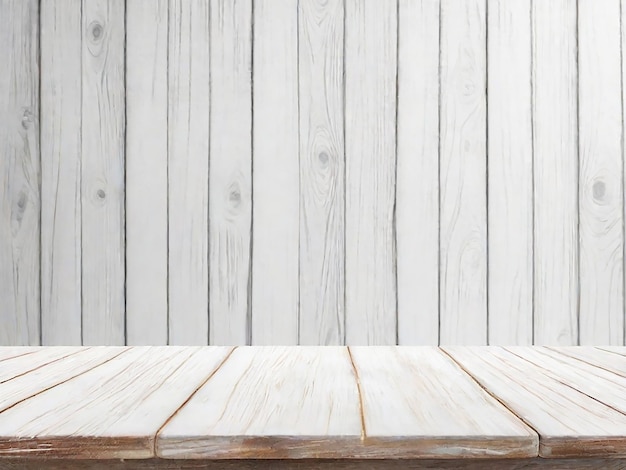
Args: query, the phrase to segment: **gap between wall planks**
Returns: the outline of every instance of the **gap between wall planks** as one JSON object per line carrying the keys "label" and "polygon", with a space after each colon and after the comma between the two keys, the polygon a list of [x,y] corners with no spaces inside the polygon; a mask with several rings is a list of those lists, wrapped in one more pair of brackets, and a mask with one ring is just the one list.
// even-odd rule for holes
{"label": "gap between wall planks", "polygon": [[388,0],[374,7],[361,0],[295,0],[275,5],[262,1],[182,2],[178,0],[71,0],[65,3],[4,0],[0,25],[0,54],[8,68],[1,78],[0,247],[0,343],[5,344],[344,344],[486,344],[624,344],[624,250],[623,77],[624,7],[619,0],[474,1],[462,5],[446,0]]}

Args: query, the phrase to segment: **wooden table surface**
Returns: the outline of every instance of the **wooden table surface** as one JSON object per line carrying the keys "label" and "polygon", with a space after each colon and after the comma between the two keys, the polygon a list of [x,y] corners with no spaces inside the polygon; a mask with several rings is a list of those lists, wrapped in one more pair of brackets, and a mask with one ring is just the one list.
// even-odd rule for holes
{"label": "wooden table surface", "polygon": [[347,459],[365,466],[374,459],[410,459],[413,466],[393,467],[399,461],[380,462],[376,468],[425,468],[426,462],[440,462],[435,468],[457,468],[453,462],[463,462],[464,468],[506,468],[483,463],[508,462],[508,468],[529,468],[550,461],[555,465],[578,459],[590,468],[625,468],[626,460],[626,347],[306,347],[168,347],[0,347],[0,469],[12,469],[44,457],[50,468],[66,460],[86,465],[99,461],[134,462],[137,468],[199,468],[199,461],[209,466],[214,459],[237,459],[241,467],[252,459],[299,459],[299,466],[316,459],[317,465]]}

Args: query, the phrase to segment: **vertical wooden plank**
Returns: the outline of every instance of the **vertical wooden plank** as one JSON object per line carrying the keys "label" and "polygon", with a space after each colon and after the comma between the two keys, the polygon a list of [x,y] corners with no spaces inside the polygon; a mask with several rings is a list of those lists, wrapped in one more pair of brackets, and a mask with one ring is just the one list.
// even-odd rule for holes
{"label": "vertical wooden plank", "polygon": [[254,56],[253,175],[253,217],[254,221],[252,263],[252,344],[297,344],[298,339],[299,267],[299,178],[298,95],[297,0],[256,0],[254,4]]}
{"label": "vertical wooden plank", "polygon": [[460,2],[453,0],[442,0],[441,19],[440,136],[440,214],[441,218],[440,237],[440,317],[441,323],[440,340],[442,344],[485,344],[487,340],[486,255],[486,57],[486,0],[471,0]]}
{"label": "vertical wooden plank", "polygon": [[397,272],[398,319],[398,342],[403,345],[416,344],[437,345],[439,332],[439,232],[439,128],[438,124],[439,108],[439,0],[399,0],[398,23],[397,173],[396,194]]}
{"label": "vertical wooden plank", "polygon": [[38,35],[39,13],[37,0],[7,0],[0,2],[0,62],[4,70],[0,74],[0,339],[0,345],[37,345],[40,341],[40,206],[39,99]]}
{"label": "vertical wooden plank", "polygon": [[534,286],[535,344],[569,345],[577,343],[578,279],[578,226],[577,187],[578,181],[576,23],[576,0],[552,0],[548,2],[532,1],[533,37],[533,125],[534,147]]}
{"label": "vertical wooden plank", "polygon": [[300,164],[301,206],[300,229],[300,306],[299,339],[301,344],[337,345],[343,343],[345,327],[344,292],[345,256],[344,249],[345,181],[343,52],[344,48],[344,0],[299,0],[299,40]]}
{"label": "vertical wooden plank", "polygon": [[[624,52],[626,48],[626,0],[620,0],[620,42],[621,80],[622,126],[622,146],[621,150],[622,164],[622,185],[623,223],[623,227],[625,240],[622,242],[626,244],[626,150],[626,116],[624,116],[626,99],[626,88],[624,85],[626,78],[626,62],[624,56]],[[626,248],[623,248],[623,266],[622,273],[624,280],[623,292],[626,292],[626,276],[623,271],[626,271]],[[624,305],[623,334],[623,344],[626,345],[626,304]]]}
{"label": "vertical wooden plank", "polygon": [[169,137],[168,165],[169,257],[169,343],[179,345],[203,345],[208,343],[208,173],[209,147],[209,7],[205,0],[170,0],[169,5],[168,133]]}
{"label": "vertical wooden plank", "polygon": [[346,4],[345,39],[345,83],[346,210],[346,344],[372,345],[396,343],[396,282],[394,216],[395,192],[396,142],[397,0],[381,0],[374,2],[363,0],[348,0]]}
{"label": "vertical wooden plank", "polygon": [[127,84],[126,177],[126,297],[127,345],[141,344],[162,345],[167,343],[167,282],[168,256],[167,237],[168,233],[167,216],[167,166],[168,152],[167,114],[168,0],[127,0],[126,63]]}
{"label": "vertical wooden plank", "polygon": [[623,225],[622,158],[621,142],[622,136],[621,71],[620,0],[580,0],[578,5],[579,121],[579,156],[580,278],[580,344],[622,345],[624,340],[623,267]]}
{"label": "vertical wooden plank", "polygon": [[216,0],[211,3],[211,78],[209,214],[209,241],[210,255],[209,278],[210,344],[231,345],[246,344],[249,340],[249,313],[248,290],[250,278],[250,266],[252,191],[251,169],[252,147],[252,85],[251,81],[252,55],[252,0]]}
{"label": "vertical wooden plank", "polygon": [[533,231],[531,77],[531,27],[530,10],[531,0],[489,0],[488,5],[488,160],[488,280],[489,344],[532,345]]}
{"label": "vertical wooden plank", "polygon": [[41,293],[42,345],[81,345],[81,340],[81,176],[81,117],[82,31],[81,0],[73,0],[62,3],[45,0],[41,3],[41,166],[42,173],[41,244]]}
{"label": "vertical wooden plank", "polygon": [[83,345],[123,345],[125,341],[124,314],[125,310],[124,227],[124,137],[125,121],[124,54],[124,0],[83,0],[82,89],[82,155],[81,188],[82,210],[82,293]]}

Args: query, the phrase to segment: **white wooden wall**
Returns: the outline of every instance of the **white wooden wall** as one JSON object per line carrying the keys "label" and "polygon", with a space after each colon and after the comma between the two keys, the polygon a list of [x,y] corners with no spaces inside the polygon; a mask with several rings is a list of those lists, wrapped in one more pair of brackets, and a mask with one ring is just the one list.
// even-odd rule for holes
{"label": "white wooden wall", "polygon": [[554,344],[624,344],[624,136],[626,0],[57,0],[0,0],[0,345],[9,344]]}

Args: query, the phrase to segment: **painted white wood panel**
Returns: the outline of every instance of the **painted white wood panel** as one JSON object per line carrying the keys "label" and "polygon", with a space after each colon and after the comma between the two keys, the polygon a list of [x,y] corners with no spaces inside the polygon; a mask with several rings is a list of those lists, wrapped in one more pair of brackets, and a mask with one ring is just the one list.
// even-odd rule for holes
{"label": "painted white wood panel", "polygon": [[440,343],[445,344],[485,344],[487,340],[487,273],[486,128],[486,0],[441,0],[440,103],[440,282]]}
{"label": "painted white wood panel", "polygon": [[121,0],[82,0],[82,127],[81,180],[82,238],[82,338],[85,345],[99,344],[122,345],[125,341],[125,262],[124,221],[125,81],[124,70],[125,2]]}
{"label": "painted white wood panel", "polygon": [[0,62],[4,70],[0,74],[0,339],[2,345],[36,345],[40,343],[40,204],[39,102],[38,29],[39,15],[38,2],[34,0],[8,0],[0,3]]}
{"label": "painted white wood panel", "polygon": [[300,190],[300,284],[299,344],[318,345],[332,345],[343,344],[345,337],[345,307],[344,302],[345,284],[345,159],[344,136],[344,0],[299,0],[299,76]]}
{"label": "painted white wood panel", "polygon": [[534,177],[534,340],[536,344],[570,345],[578,343],[578,235],[578,197],[577,69],[576,56],[576,0],[551,0],[532,2],[533,38],[532,49]]}
{"label": "painted white wood panel", "polygon": [[251,313],[251,344],[298,344],[299,281],[299,229],[300,219],[298,96],[298,0],[256,0],[254,4],[253,87],[254,96],[253,135],[253,229]]}
{"label": "painted white wood panel", "polygon": [[397,1],[391,0],[347,0],[345,15],[345,154],[346,190],[345,229],[346,251],[345,255],[346,343],[358,345],[395,344],[397,334],[396,311],[396,281],[394,216],[395,198],[396,140],[397,8]]}
{"label": "painted white wood panel", "polygon": [[67,2],[41,1],[41,8],[41,190],[41,329],[43,345],[81,345],[81,339],[81,178],[81,115],[82,33],[81,0],[72,0]]}
{"label": "painted white wood panel", "polygon": [[126,120],[126,310],[127,344],[148,344],[157,345],[168,344],[168,223],[167,219],[168,107],[168,0],[127,0],[126,35]]}
{"label": "painted white wood panel", "polygon": [[209,298],[208,249],[209,107],[210,103],[209,80],[209,4],[203,0],[169,0],[168,68],[168,188],[169,264],[168,273],[169,295],[169,344],[182,345],[202,345],[208,343],[208,306]]}
{"label": "painted white wood panel", "polygon": [[439,324],[439,104],[439,0],[399,0],[398,21],[397,133],[396,206],[396,239],[398,344],[438,344]]}
{"label": "painted white wood panel", "polygon": [[488,284],[489,344],[511,344],[530,345],[533,340],[533,202],[531,86],[531,0],[489,0],[488,5],[488,180]]}
{"label": "painted white wood panel", "polygon": [[211,90],[210,119],[209,223],[209,251],[210,255],[209,272],[209,340],[210,344],[237,345],[249,343],[250,330],[249,287],[251,271],[250,267],[252,186],[252,85],[251,81],[252,53],[252,0],[215,0],[210,3],[210,86]]}
{"label": "painted white wood panel", "polygon": [[623,194],[622,183],[623,175],[622,136],[620,5],[619,0],[579,0],[578,6],[579,156],[580,277],[580,310],[579,314],[580,344],[624,345],[623,258]]}

